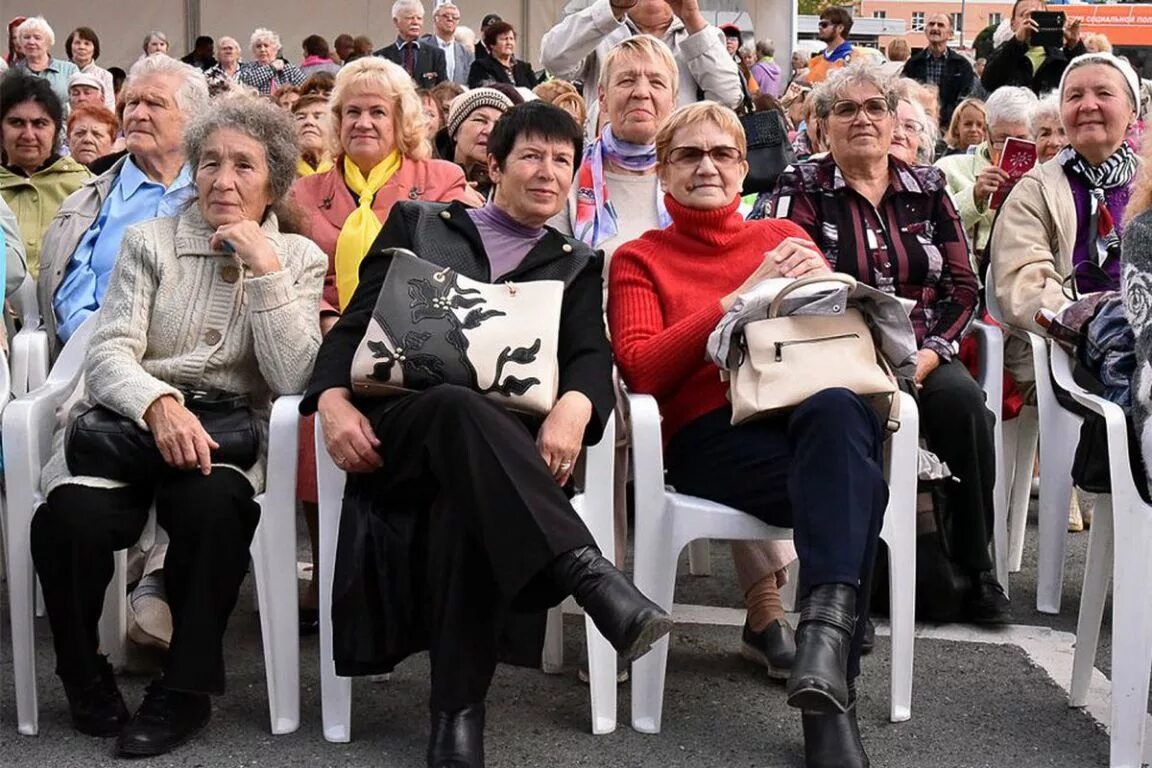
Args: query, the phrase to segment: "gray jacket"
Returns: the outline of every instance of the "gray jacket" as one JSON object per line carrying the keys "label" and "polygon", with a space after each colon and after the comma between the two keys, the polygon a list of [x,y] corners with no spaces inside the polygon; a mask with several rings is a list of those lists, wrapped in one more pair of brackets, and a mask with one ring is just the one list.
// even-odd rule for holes
{"label": "gray jacket", "polygon": [[53,305],[54,296],[64,278],[68,263],[84,235],[95,221],[128,156],[124,155],[106,172],[86,182],[64,201],[45,233],[41,251],[40,271],[37,283],[37,299],[44,327],[47,332],[50,357],[54,359],[61,347],[56,330],[57,325]]}
{"label": "gray jacket", "polygon": [[4,252],[6,272],[5,296],[11,295],[20,285],[23,281],[26,273],[26,255],[19,227],[15,215],[5,201],[0,196],[0,227],[3,231],[4,239]]}

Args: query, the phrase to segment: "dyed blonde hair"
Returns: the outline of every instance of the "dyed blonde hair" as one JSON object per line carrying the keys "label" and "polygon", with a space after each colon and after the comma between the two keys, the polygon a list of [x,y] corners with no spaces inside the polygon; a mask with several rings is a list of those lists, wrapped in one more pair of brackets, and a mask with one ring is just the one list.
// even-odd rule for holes
{"label": "dyed blonde hair", "polygon": [[424,115],[422,103],[411,78],[403,68],[393,62],[377,57],[364,57],[342,67],[338,73],[330,100],[333,119],[333,156],[344,155],[339,136],[344,102],[353,94],[366,92],[381,95],[392,103],[395,147],[403,157],[415,160],[428,159],[432,154],[427,139],[427,119]]}
{"label": "dyed blonde hair", "polygon": [[688,126],[703,122],[711,123],[731,138],[735,147],[745,156],[747,152],[747,141],[743,127],[735,113],[727,107],[711,101],[703,101],[679,107],[672,112],[657,132],[655,139],[657,162],[661,165],[665,164],[672,149],[672,144],[678,131]]}
{"label": "dyed blonde hair", "polygon": [[627,38],[616,44],[605,57],[600,73],[599,86],[601,90],[607,90],[611,73],[618,60],[622,57],[630,57],[654,60],[660,63],[671,76],[670,87],[678,88],[679,74],[678,66],[668,45],[654,36],[643,34]]}

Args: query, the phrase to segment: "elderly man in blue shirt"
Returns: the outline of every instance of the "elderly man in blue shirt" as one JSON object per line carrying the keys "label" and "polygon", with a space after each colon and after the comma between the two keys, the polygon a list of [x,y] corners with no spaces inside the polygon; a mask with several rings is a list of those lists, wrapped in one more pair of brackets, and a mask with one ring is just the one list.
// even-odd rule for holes
{"label": "elderly man in blue shirt", "polygon": [[[202,71],[163,54],[155,54],[134,64],[125,83],[123,128],[128,152],[106,172],[88,182],[65,201],[45,234],[37,292],[43,322],[53,357],[84,321],[99,309],[126,229],[145,220],[179,213],[196,193],[184,155],[183,132],[189,116],[202,112],[210,105],[207,84]],[[158,528],[155,543],[145,551],[134,547],[129,556],[130,581],[139,573],[139,582],[130,599],[128,635],[135,643],[166,649],[172,633],[171,618],[165,597],[162,568],[168,537]]]}

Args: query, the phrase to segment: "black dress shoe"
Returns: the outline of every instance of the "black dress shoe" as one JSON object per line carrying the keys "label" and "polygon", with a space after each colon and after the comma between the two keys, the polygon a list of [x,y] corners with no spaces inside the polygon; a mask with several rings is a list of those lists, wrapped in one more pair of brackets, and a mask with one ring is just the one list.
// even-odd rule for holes
{"label": "black dress shoe", "polygon": [[988,625],[1001,625],[1009,623],[1011,619],[1009,599],[992,572],[987,571],[972,575],[973,585],[966,599],[965,606],[968,619],[972,623]]}
{"label": "black dress shoe", "polygon": [[875,625],[870,617],[865,624],[861,646],[861,654],[866,655],[871,654],[874,649],[875,637]]}
{"label": "black dress shoe", "polygon": [[300,607],[298,621],[299,629],[299,634],[301,637],[316,634],[319,630],[319,608],[308,608]]}
{"label": "black dress shoe", "polygon": [[849,692],[846,678],[848,658],[855,624],[857,589],[845,584],[823,584],[814,588],[803,601],[796,637],[797,647],[796,659],[787,685],[788,705],[807,711],[826,714],[845,713],[849,704]]}
{"label": "black dress shoe", "polygon": [[854,693],[849,706],[845,713],[825,714],[803,712],[802,719],[805,749],[805,768],[869,768],[870,763],[862,744],[856,714],[856,703]]}
{"label": "black dress shoe", "polygon": [[548,566],[548,574],[559,587],[570,594],[592,619],[598,629],[626,661],[632,661],[648,652],[652,644],[671,631],[672,619],[666,612],[642,594],[628,578],[607,561],[595,547],[588,546],[573,550],[558,557]]}
{"label": "black dress shoe", "polygon": [[741,647],[741,655],[748,660],[766,667],[769,678],[787,681],[794,663],[796,654],[795,632],[785,620],[779,619],[772,622],[760,632],[753,632],[746,621],[743,629]]}
{"label": "black dress shoe", "polygon": [[129,716],[126,706],[116,683],[112,668],[105,659],[101,657],[99,674],[94,679],[82,684],[64,682],[64,688],[68,700],[71,719],[74,729],[86,735],[100,737],[110,737],[120,733]]}
{"label": "black dress shoe", "polygon": [[485,705],[482,701],[453,712],[431,711],[431,732],[427,756],[427,768],[484,768],[484,751],[483,736],[485,720]]}
{"label": "black dress shoe", "polygon": [[136,713],[121,732],[117,744],[118,755],[127,757],[152,756],[166,753],[190,739],[206,726],[211,716],[211,700],[207,694],[192,693],[172,690],[164,687],[161,681],[154,681],[148,686],[144,699]]}

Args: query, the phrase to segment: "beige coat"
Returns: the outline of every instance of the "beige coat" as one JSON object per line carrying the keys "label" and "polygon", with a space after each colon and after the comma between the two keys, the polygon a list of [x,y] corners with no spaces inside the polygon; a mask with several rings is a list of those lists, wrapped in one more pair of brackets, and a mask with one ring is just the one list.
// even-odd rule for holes
{"label": "beige coat", "polygon": [[[237,257],[212,251],[208,241],[213,233],[194,202],[181,216],[149,220],[126,230],[85,361],[86,397],[72,410],[71,418],[93,401],[130,418],[145,429],[144,413],[157,398],[170,394],[182,401],[181,389],[217,389],[249,395],[261,419],[266,444],[268,412],[274,395],[302,393],[310,375],[320,341],[319,306],[328,258],[307,238],[280,233],[275,215],[269,215],[261,228],[280,257],[281,270],[255,278],[239,270]],[[65,463],[63,425],[54,436],[54,452],[43,472],[42,485],[45,494],[64,482],[105,485],[97,479],[72,478]],[[257,493],[263,490],[266,450],[256,465],[244,473]]]}
{"label": "beige coat", "polygon": [[1055,159],[1034,168],[1019,180],[1004,204],[994,227],[989,246],[996,296],[1005,319],[1011,325],[1037,333],[1044,333],[1034,318],[1042,307],[1056,312],[1068,301],[1062,289],[1063,278],[1070,273],[1076,234],[1076,213],[1071,188],[1063,169]]}

